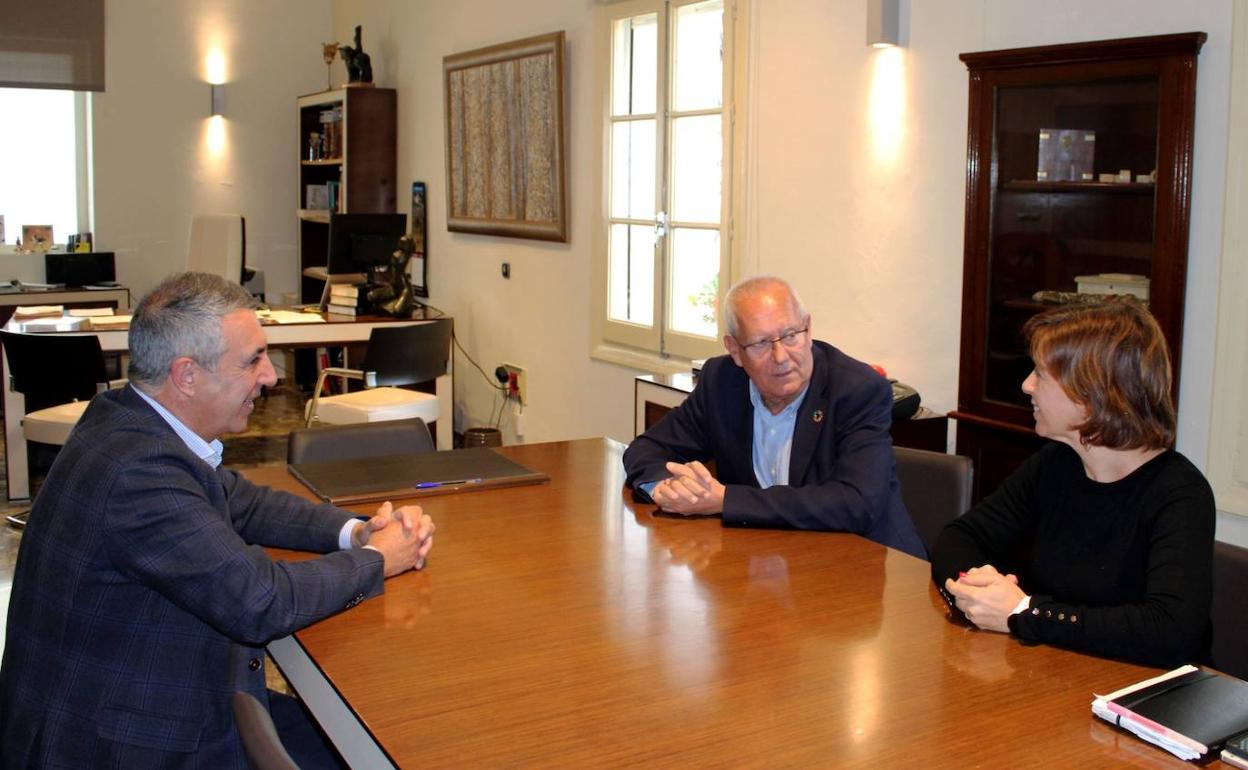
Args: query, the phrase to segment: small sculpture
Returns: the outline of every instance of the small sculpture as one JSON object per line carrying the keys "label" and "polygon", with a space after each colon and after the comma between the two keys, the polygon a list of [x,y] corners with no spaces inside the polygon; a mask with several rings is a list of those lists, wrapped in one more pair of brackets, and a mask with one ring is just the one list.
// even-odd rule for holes
{"label": "small sculpture", "polygon": [[370,56],[362,50],[362,26],[356,25],[354,36],[354,47],[345,45],[339,45],[339,53],[346,67],[349,83],[373,83],[373,75]]}
{"label": "small sculpture", "polygon": [[368,292],[368,298],[375,311],[399,318],[408,317],[416,304],[408,270],[408,266],[415,251],[415,242],[411,234],[400,237],[399,248],[392,253],[389,267],[376,272],[375,278],[380,280],[384,274],[388,272],[388,283],[381,283]]}
{"label": "small sculpture", "polygon": [[332,89],[332,70],[331,66],[338,53],[339,45],[338,41],[337,42],[322,43],[323,50],[322,52],[324,61],[327,66],[327,89]]}

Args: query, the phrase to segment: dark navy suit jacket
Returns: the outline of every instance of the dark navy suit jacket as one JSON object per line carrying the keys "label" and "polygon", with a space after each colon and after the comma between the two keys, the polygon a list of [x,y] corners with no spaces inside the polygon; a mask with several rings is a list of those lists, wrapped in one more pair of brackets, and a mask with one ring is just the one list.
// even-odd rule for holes
{"label": "dark navy suit jacket", "polygon": [[754,473],[752,453],[753,415],[747,374],[726,355],[708,360],[690,397],[630,444],[623,457],[628,481],[640,494],[639,484],[669,477],[664,463],[715,460],[718,480],[726,486],[723,515],[724,525],[773,527],[852,532],[924,559],[927,555],[902,501],[890,436],[892,398],[889,383],[872,369],[824,342],[814,341],[812,379],[797,414],[790,457],[789,484],[760,489]]}
{"label": "dark navy suit jacket", "polygon": [[[232,470],[215,469],[194,455],[148,404],[128,388],[96,396],[59,454],[37,498],[21,542],[12,589],[0,683],[0,766],[5,768],[52,767],[161,767],[246,768],[230,708],[231,693],[245,690],[267,703],[263,645],[383,591],[383,557],[371,549],[337,550],[339,532],[351,514],[248,483]],[[274,546],[333,553],[304,562],[274,562],[261,546]]]}

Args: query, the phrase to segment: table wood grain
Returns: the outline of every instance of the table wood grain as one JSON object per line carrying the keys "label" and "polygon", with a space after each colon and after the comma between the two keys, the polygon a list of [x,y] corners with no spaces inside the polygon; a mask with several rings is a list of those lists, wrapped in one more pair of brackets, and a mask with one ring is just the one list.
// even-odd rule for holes
{"label": "table wood grain", "polygon": [[[1091,715],[1092,692],[1109,692],[1157,671],[1043,646],[1026,646],[1006,635],[975,631],[949,621],[923,561],[849,534],[722,528],[718,519],[686,520],[657,515],[652,505],[635,504],[623,486],[622,445],[605,439],[506,447],[500,452],[553,478],[548,484],[422,500],[439,527],[427,569],[388,580],[385,594],[297,633],[298,641],[396,765],[407,767],[635,766],[740,767],[888,765],[942,767],[1181,767],[1184,763]],[[302,487],[278,467],[248,471],[250,478],[294,491]]]}

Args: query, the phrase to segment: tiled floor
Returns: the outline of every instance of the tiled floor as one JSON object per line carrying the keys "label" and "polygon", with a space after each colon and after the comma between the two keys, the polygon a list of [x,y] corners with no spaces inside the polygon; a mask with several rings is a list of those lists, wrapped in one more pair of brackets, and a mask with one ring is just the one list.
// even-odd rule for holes
{"label": "tiled floor", "polygon": [[[279,386],[258,402],[246,432],[227,436],[224,441],[224,462],[231,467],[253,467],[258,465],[285,462],[287,436],[292,428],[302,425],[302,398],[292,389]],[[0,526],[0,654],[3,650],[8,603],[21,532],[5,524]],[[28,505],[10,505],[7,499],[6,476],[4,472],[3,431],[0,433],[0,515],[27,509]],[[270,682],[270,686],[281,686],[280,680]],[[275,672],[275,666],[269,666],[268,671]]]}

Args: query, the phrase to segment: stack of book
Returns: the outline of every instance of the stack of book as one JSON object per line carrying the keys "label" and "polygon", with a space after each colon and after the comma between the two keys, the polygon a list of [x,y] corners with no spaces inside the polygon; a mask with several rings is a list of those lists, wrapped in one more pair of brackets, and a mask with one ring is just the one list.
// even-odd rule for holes
{"label": "stack of book", "polygon": [[1185,760],[1197,759],[1235,740],[1242,733],[1248,732],[1248,683],[1226,675],[1188,665],[1094,699],[1092,709],[1097,716],[1123,728]]}
{"label": "stack of book", "polygon": [[330,287],[329,302],[326,309],[327,313],[352,316],[363,315],[367,313],[367,299],[368,287],[364,284],[335,284]]}

